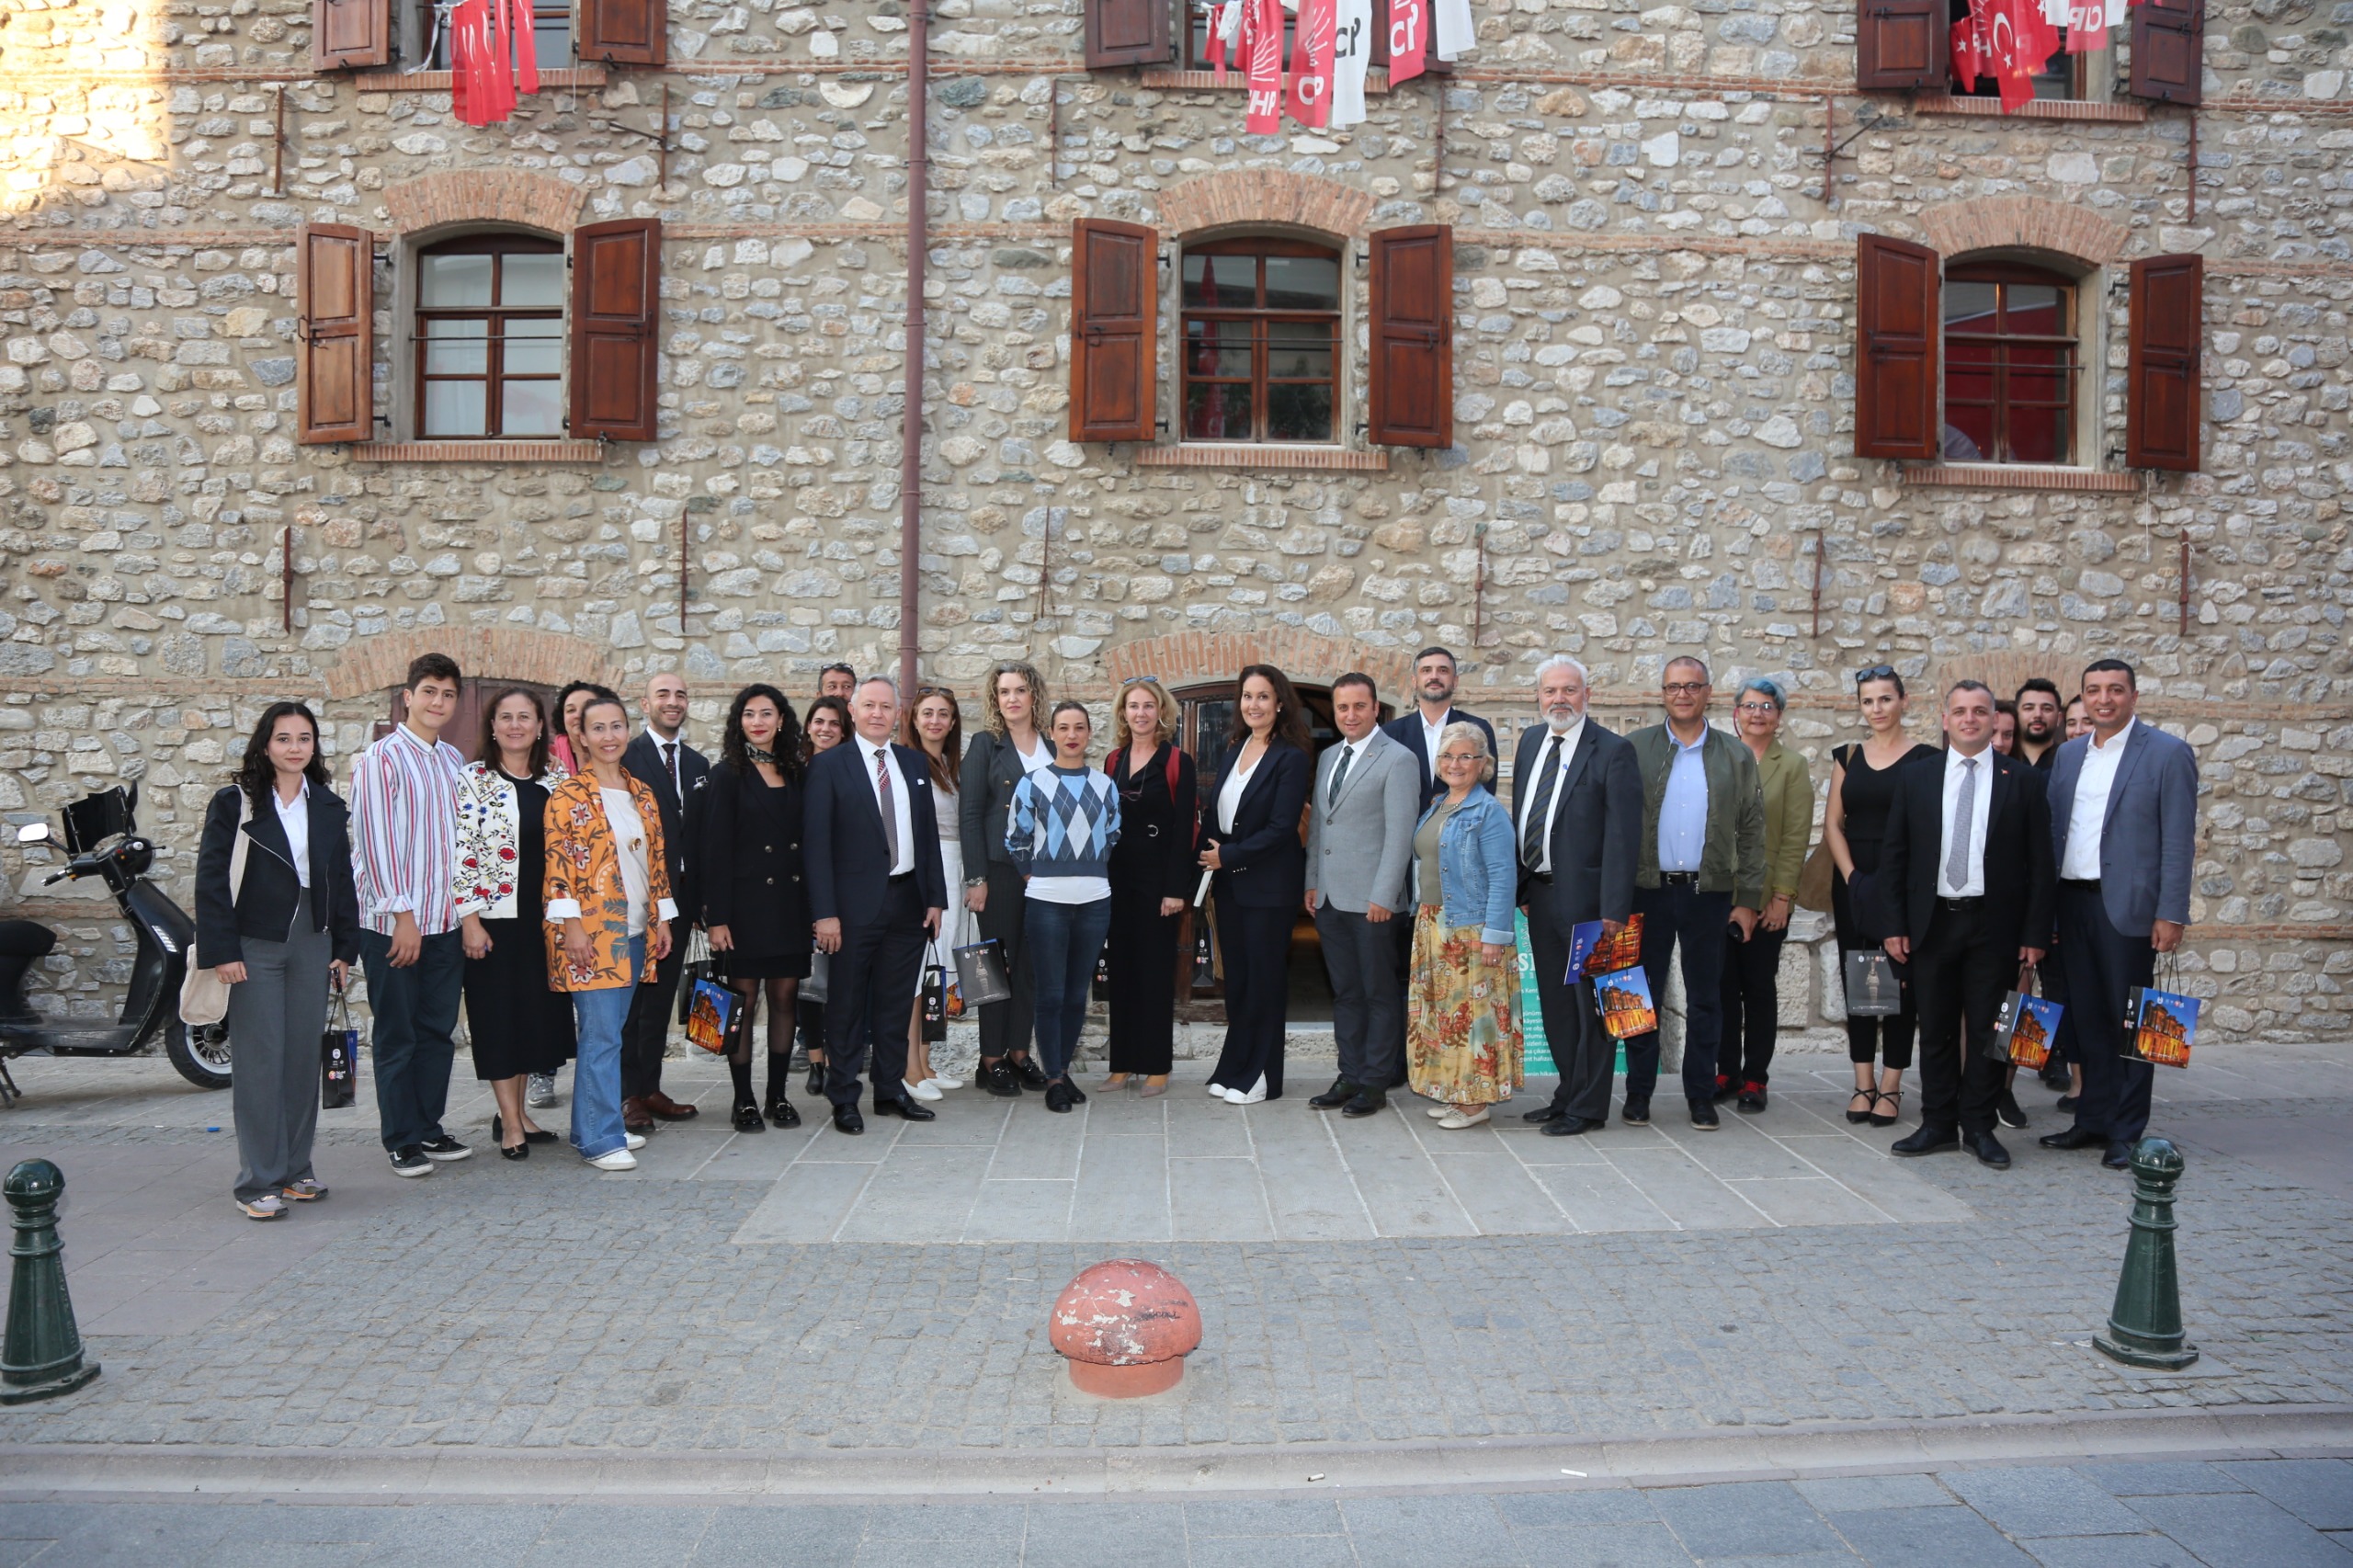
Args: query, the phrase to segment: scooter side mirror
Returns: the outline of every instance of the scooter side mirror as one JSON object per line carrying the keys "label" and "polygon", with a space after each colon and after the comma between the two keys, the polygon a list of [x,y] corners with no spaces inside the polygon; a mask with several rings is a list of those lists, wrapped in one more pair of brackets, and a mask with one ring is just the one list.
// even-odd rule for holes
{"label": "scooter side mirror", "polygon": [[17,841],[22,845],[44,844],[51,841],[51,835],[49,826],[44,821],[22,825],[17,831]]}

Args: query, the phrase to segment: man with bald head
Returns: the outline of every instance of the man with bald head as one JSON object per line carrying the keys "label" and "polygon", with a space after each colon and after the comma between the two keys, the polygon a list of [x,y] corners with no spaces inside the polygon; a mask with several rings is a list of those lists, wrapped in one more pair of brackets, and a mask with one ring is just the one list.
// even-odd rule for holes
{"label": "man with bald head", "polygon": [[[644,728],[624,752],[623,767],[653,790],[659,804],[672,889],[681,916],[675,934],[679,950],[701,909],[696,881],[700,798],[710,767],[706,758],[683,740],[688,708],[688,687],[681,676],[665,671],[650,676],[643,694]],[[656,965],[654,976],[637,988],[624,1028],[621,1064],[624,1127],[631,1131],[646,1132],[656,1120],[686,1120],[699,1114],[696,1107],[674,1101],[661,1090],[661,1071],[682,967],[676,957]]]}

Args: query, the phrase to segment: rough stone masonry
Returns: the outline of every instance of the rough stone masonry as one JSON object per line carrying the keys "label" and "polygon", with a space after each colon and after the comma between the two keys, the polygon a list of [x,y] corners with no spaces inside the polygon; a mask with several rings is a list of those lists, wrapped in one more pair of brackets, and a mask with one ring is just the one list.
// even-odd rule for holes
{"label": "rough stone masonry", "polygon": [[[1663,657],[1684,649],[1790,685],[1791,731],[1826,789],[1828,746],[1853,735],[1850,671],[1885,657],[1929,693],[1962,674],[2009,686],[2114,653],[2141,667],[2147,714],[2198,746],[2205,782],[2195,929],[2182,969],[2218,1040],[2343,1035],[2353,690],[2342,633],[2353,577],[2347,528],[2352,4],[2214,0],[2204,12],[2202,108],[2191,113],[2126,93],[2128,28],[2089,63],[2078,97],[2006,118],[1935,91],[1859,94],[1852,3],[1477,0],[1478,49],[1449,77],[1372,87],[1369,121],[1347,131],[1242,135],[1240,88],[1176,64],[1086,71],[1081,0],[934,0],[921,556],[898,559],[909,24],[901,0],[826,7],[671,0],[667,65],[561,68],[503,124],[471,130],[451,116],[446,73],[313,69],[311,7],[293,0],[11,0],[0,17],[0,806],[16,820],[132,778],[183,898],[199,813],[263,702],[291,694],[324,703],[335,754],[361,745],[413,652],[445,646],[473,674],[543,681],[683,669],[706,736],[733,684],[761,676],[805,697],[821,662],[894,663],[901,572],[919,573],[924,668],[970,691],[990,660],[1024,655],[1094,700],[1131,672],[1191,685],[1271,653],[1310,682],[1366,666],[1394,699],[1410,652],[1435,640],[1464,652],[1471,706],[1520,719],[1538,657],[1565,649],[1592,665],[1610,722],[1646,720]],[[1160,268],[1159,442],[1074,445],[1068,438],[1072,222],[1086,217],[1153,224],[1167,256],[1199,231],[1319,233],[1341,251],[1344,327],[1336,445],[1313,452],[1199,450],[1176,437],[1175,272]],[[477,226],[546,233],[631,216],[662,219],[658,440],[420,442],[413,414],[416,246]],[[1855,458],[1856,237],[1863,233],[2047,262],[2078,280],[2083,361],[2074,466],[2029,474]],[[1454,446],[1427,451],[1365,443],[1365,235],[1413,222],[1453,225]],[[295,233],[306,222],[373,231],[377,442],[298,445]],[[2135,258],[2188,252],[2204,258],[2202,472],[2159,474],[2124,465],[2125,272]],[[87,1012],[115,1006],[131,948],[109,904],[59,896],[13,858],[14,909],[63,930],[43,1005]],[[426,28],[414,0],[388,0],[412,63]]]}

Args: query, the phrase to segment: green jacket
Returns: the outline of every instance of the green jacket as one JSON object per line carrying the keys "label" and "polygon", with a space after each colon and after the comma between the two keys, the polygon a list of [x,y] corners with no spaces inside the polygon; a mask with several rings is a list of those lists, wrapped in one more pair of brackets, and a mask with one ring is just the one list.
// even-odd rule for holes
{"label": "green jacket", "polygon": [[1804,861],[1810,846],[1813,801],[1809,767],[1804,758],[1776,737],[1758,765],[1764,800],[1768,897],[1778,894],[1795,899]]}
{"label": "green jacket", "polygon": [[[1768,877],[1765,801],[1756,759],[1744,742],[1711,725],[1703,742],[1701,757],[1708,788],[1708,817],[1699,886],[1701,892],[1733,893],[1735,906],[1761,911]],[[1644,814],[1636,880],[1637,888],[1659,889],[1658,826],[1675,747],[1666,726],[1662,722],[1630,734],[1643,781]]]}

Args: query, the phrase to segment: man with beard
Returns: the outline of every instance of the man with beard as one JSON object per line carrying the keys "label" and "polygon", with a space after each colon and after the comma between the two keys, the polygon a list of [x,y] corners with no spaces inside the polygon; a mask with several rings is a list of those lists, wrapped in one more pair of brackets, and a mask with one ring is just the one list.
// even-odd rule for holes
{"label": "man with beard", "polygon": [[1417,706],[1384,725],[1384,732],[1416,756],[1420,769],[1419,810],[1425,811],[1444,788],[1433,768],[1440,737],[1448,724],[1458,722],[1474,724],[1486,734],[1490,755],[1498,755],[1491,724],[1477,716],[1451,707],[1458,684],[1457,662],[1451,653],[1442,646],[1431,646],[1417,653],[1412,676]]}
{"label": "man with beard", "polygon": [[2017,711],[2016,756],[2040,769],[2048,771],[2063,735],[2063,703],[2055,683],[2041,677],[2028,678],[2018,688],[2014,699]]}

